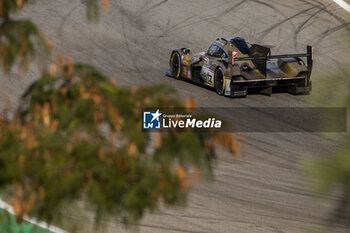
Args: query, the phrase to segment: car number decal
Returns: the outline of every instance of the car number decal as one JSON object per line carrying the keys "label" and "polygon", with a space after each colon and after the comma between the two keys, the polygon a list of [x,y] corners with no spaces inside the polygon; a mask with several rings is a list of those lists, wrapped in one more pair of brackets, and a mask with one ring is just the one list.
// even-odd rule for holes
{"label": "car number decal", "polygon": [[202,68],[201,75],[205,81],[206,82],[209,84],[213,84],[214,77],[214,73],[207,67],[203,66]]}

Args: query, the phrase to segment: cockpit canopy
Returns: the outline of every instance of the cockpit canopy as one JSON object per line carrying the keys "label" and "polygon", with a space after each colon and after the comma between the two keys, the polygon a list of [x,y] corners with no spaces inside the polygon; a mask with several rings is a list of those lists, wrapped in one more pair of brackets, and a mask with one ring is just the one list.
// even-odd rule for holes
{"label": "cockpit canopy", "polygon": [[228,58],[227,52],[221,47],[218,44],[214,43],[209,47],[209,48],[207,52],[207,55],[218,58]]}

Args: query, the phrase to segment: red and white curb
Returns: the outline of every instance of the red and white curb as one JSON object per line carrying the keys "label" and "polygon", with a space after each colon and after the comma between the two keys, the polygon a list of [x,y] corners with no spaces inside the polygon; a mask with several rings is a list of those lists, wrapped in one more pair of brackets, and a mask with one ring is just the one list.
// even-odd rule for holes
{"label": "red and white curb", "polygon": [[[24,219],[26,221],[43,229],[50,231],[54,233],[69,233],[57,227],[51,226],[50,227],[47,223],[30,218],[26,216]],[[1,200],[0,201],[0,209],[4,209],[5,210],[11,214],[14,215],[14,211],[12,206],[5,202]]]}
{"label": "red and white curb", "polygon": [[350,12],[350,4],[346,2],[343,0],[332,0],[339,5],[341,7],[347,11]]}

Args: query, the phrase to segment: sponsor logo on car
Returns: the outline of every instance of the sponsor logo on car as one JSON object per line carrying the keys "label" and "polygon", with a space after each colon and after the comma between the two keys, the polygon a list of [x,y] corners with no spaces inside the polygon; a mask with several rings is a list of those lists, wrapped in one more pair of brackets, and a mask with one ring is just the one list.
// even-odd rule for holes
{"label": "sponsor logo on car", "polygon": [[233,49],[232,56],[233,57],[235,57],[239,52],[234,50]]}

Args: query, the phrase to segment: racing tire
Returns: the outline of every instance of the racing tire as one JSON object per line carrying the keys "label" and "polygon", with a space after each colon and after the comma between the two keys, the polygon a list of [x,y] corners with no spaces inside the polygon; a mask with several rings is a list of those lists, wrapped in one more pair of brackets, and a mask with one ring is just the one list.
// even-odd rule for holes
{"label": "racing tire", "polygon": [[220,67],[219,66],[216,70],[214,75],[214,79],[215,89],[218,95],[223,96],[225,92],[225,78],[223,69]]}
{"label": "racing tire", "polygon": [[181,57],[179,53],[179,52],[176,51],[172,53],[170,61],[170,68],[171,76],[175,77],[177,79],[181,79],[182,68],[182,64]]}

